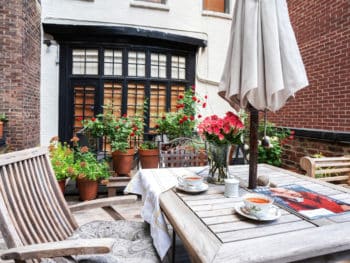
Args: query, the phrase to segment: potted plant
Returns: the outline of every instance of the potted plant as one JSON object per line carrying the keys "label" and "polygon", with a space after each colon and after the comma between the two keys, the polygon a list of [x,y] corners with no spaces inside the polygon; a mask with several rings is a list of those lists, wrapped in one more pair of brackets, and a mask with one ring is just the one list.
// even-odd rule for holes
{"label": "potted plant", "polygon": [[[202,99],[197,95],[195,93],[194,87],[185,91],[184,95],[179,95],[177,99],[176,110],[175,112],[167,112],[161,117],[156,120],[156,125],[155,127],[158,133],[162,135],[166,135],[168,140],[172,140],[176,138],[183,137],[192,137],[194,133],[196,124],[196,118],[195,116],[199,106],[205,109],[206,105],[207,96]],[[197,117],[198,118],[202,117],[199,114]]]}
{"label": "potted plant", "polygon": [[75,147],[75,163],[74,168],[79,192],[80,200],[84,201],[88,200],[92,200],[97,197],[99,180],[106,179],[110,176],[109,169],[109,165],[105,161],[99,162],[94,154],[90,152],[87,146],[81,147]]}
{"label": "potted plant", "polygon": [[4,128],[4,123],[8,121],[8,119],[5,113],[1,113],[0,116],[0,138],[1,140],[4,136],[4,131],[3,126]]}
{"label": "potted plant", "polygon": [[149,141],[145,141],[139,146],[138,151],[139,156],[141,164],[142,169],[154,168],[158,168],[159,160],[159,150],[157,144],[154,142]]}
{"label": "potted plant", "polygon": [[66,179],[74,176],[74,152],[67,143],[63,143],[59,142],[59,137],[53,137],[50,142],[49,150],[50,154],[49,154],[54,172],[59,185],[63,195],[65,190]]}
{"label": "potted plant", "polygon": [[123,116],[114,122],[114,129],[110,131],[108,135],[110,139],[113,151],[112,153],[113,165],[115,172],[119,175],[129,175],[132,168],[133,161],[135,153],[135,149],[132,144],[132,142],[134,139],[143,135],[143,122],[142,118],[137,116],[129,117],[125,114]]}

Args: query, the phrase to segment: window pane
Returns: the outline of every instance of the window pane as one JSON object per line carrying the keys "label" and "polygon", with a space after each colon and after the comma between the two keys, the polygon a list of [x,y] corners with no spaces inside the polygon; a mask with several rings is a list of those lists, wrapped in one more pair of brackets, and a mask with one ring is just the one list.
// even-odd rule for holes
{"label": "window pane", "polygon": [[86,63],[86,74],[95,75],[99,74],[98,73],[98,63]]}
{"label": "window pane", "polygon": [[104,68],[104,74],[107,75],[113,75],[113,64],[109,63],[105,63]]}
{"label": "window pane", "polygon": [[157,77],[162,78],[166,78],[166,68],[165,67],[161,67],[160,69],[159,67],[159,76]]}
{"label": "window pane", "polygon": [[166,86],[164,85],[153,85],[155,84],[151,85],[150,96],[149,104],[150,110],[150,123],[149,127],[153,129],[156,124],[156,119],[162,116],[166,111]]}
{"label": "window pane", "polygon": [[129,64],[128,67],[128,75],[131,76],[136,76],[136,65],[134,64]]}
{"label": "window pane", "polygon": [[174,79],[185,79],[186,63],[186,57],[172,56],[171,71],[171,77]]}
{"label": "window pane", "polygon": [[76,74],[85,74],[85,66],[84,62],[73,62],[73,72],[71,73]]}
{"label": "window pane", "polygon": [[151,69],[151,77],[158,77],[158,67],[157,66],[153,66],[152,64]]}
{"label": "window pane", "polygon": [[170,111],[174,112],[177,111],[176,105],[177,105],[178,96],[180,95],[184,95],[185,91],[185,86],[183,86],[173,85],[171,88],[171,95],[170,93],[171,100]]}
{"label": "window pane", "polygon": [[111,106],[114,114],[117,116],[120,116],[122,104],[122,87],[120,83],[112,82],[107,82],[105,83],[104,84],[104,99],[103,104],[106,105]]}
{"label": "window pane", "polygon": [[85,74],[96,75],[98,74],[98,50],[96,49],[73,49],[72,54],[72,74],[76,74],[85,75]]}
{"label": "window pane", "polygon": [[143,84],[134,84],[130,83],[129,85],[128,83],[128,93],[127,112],[128,116],[142,115],[143,113],[143,105],[145,97],[144,86]]}
{"label": "window pane", "polygon": [[131,76],[135,76],[144,77],[145,75],[145,53],[143,52],[136,52],[132,51],[128,53],[128,75]]}
{"label": "window pane", "polygon": [[82,124],[80,119],[86,120],[92,118],[94,115],[94,105],[95,91],[95,87],[93,86],[88,86],[78,85],[73,87],[74,97],[74,123],[73,132],[76,132],[83,128]]}
{"label": "window pane", "polygon": [[212,11],[216,12],[229,13],[229,0],[203,0],[203,9],[206,10]]}
{"label": "window pane", "polygon": [[105,50],[104,55],[104,75],[118,75],[118,76],[122,75],[122,51],[118,50]]}

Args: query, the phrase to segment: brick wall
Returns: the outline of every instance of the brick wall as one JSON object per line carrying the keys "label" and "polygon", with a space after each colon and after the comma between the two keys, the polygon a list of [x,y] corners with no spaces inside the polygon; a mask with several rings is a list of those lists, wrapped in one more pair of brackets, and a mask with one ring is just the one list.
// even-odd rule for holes
{"label": "brick wall", "polygon": [[283,163],[282,167],[291,170],[304,174],[307,173],[301,169],[299,163],[301,157],[306,156],[311,156],[315,154],[321,154],[324,156],[337,156],[350,155],[350,144],[338,142],[332,142],[328,141],[305,138],[295,137],[295,139],[291,141],[289,139],[283,147],[283,151],[282,158]]}
{"label": "brick wall", "polygon": [[14,150],[37,146],[40,141],[40,63],[41,22],[40,18],[41,12],[41,8],[38,2],[33,0],[11,1],[0,0],[0,112],[4,112],[8,115],[9,121],[6,125],[7,144]]}
{"label": "brick wall", "polygon": [[306,1],[294,0],[289,0],[288,3],[290,16],[305,66],[309,80],[310,86],[302,90],[297,93],[295,99],[292,100],[276,114],[270,113],[268,119],[278,125],[292,127],[345,131],[350,131],[350,25],[350,0],[310,0]]}
{"label": "brick wall", "polygon": [[[280,126],[350,132],[350,15],[350,0],[310,0],[306,1],[294,0],[288,0],[289,11],[291,20],[306,69],[310,85],[297,93],[295,98],[290,101],[277,114],[269,113],[268,120]],[[301,172],[298,160],[303,156],[321,153],[326,156],[339,156],[350,153],[350,144],[346,143],[298,137],[284,146],[283,157],[283,167]]]}

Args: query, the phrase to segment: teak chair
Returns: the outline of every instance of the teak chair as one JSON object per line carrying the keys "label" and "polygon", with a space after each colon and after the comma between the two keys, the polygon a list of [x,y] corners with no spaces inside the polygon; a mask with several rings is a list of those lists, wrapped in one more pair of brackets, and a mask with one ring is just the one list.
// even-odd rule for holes
{"label": "teak chair", "polygon": [[[158,257],[153,247],[151,239],[146,229],[147,225],[141,222],[132,222],[123,220],[113,221],[96,221],[79,227],[71,212],[91,208],[104,207],[114,205],[130,203],[136,201],[136,196],[123,196],[111,198],[107,198],[81,203],[68,207],[63,195],[58,186],[51,165],[46,148],[34,148],[26,150],[0,155],[0,228],[8,249],[0,257],[5,260],[11,259],[17,262],[74,262],[91,259],[95,262],[99,262],[98,257],[104,262],[119,262],[118,255],[122,258],[123,262],[158,262]],[[134,250],[128,249],[134,246],[138,248]],[[120,254],[125,246],[124,252],[129,254]],[[138,250],[131,256],[132,251]]]}
{"label": "teak chair", "polygon": [[205,150],[204,143],[195,140],[191,138],[181,137],[165,143],[160,143],[160,163],[159,168],[170,167],[182,167],[199,166],[203,166],[207,165],[208,161],[207,154]]}

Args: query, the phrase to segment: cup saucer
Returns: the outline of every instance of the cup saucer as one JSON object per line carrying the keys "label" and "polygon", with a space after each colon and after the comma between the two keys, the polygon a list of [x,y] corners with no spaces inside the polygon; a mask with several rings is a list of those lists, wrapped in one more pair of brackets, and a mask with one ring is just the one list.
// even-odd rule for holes
{"label": "cup saucer", "polygon": [[203,183],[202,184],[196,187],[184,186],[186,185],[178,184],[176,187],[176,189],[189,193],[200,193],[205,191],[208,190],[209,186],[207,184]]}
{"label": "cup saucer", "polygon": [[251,214],[247,212],[244,208],[244,203],[239,203],[235,205],[235,211],[242,216],[246,217],[247,218],[259,221],[272,221],[277,219],[281,216],[281,212],[279,208],[277,206],[273,205],[272,206],[268,213],[265,214],[260,216]]}

